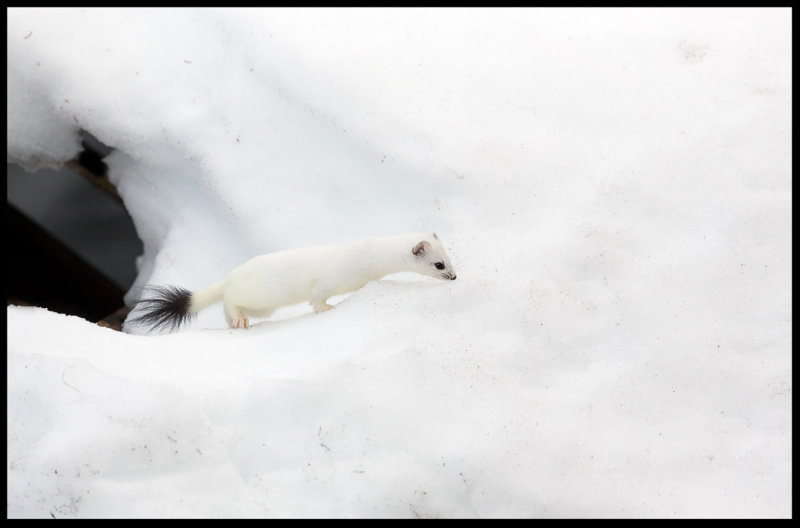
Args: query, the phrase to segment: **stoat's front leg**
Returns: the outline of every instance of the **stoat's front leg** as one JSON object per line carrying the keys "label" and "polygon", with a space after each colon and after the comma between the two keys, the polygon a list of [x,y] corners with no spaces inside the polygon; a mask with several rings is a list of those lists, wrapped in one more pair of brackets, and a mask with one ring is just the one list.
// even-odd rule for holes
{"label": "stoat's front leg", "polygon": [[332,305],[327,304],[327,300],[331,295],[331,289],[322,284],[316,283],[312,289],[310,303],[313,307],[315,312],[319,313],[333,308]]}

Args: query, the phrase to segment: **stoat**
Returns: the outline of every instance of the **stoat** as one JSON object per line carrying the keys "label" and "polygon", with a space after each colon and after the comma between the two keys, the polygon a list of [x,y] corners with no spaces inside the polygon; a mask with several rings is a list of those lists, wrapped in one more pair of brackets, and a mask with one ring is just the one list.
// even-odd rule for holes
{"label": "stoat", "polygon": [[154,329],[161,327],[178,328],[202,310],[219,301],[223,302],[225,319],[230,328],[249,328],[249,317],[262,318],[269,317],[277,308],[308,301],[318,313],[332,308],[326,300],[333,296],[358,290],[369,282],[396,272],[410,271],[445,280],[456,280],[456,273],[441,242],[436,234],[416,233],[384,237],[374,237],[343,244],[327,245],[274,252],[254,257],[235,269],[223,280],[203,290],[192,292],[180,287],[166,286],[153,288],[154,296],[138,302],[142,312],[129,322],[151,325]]}

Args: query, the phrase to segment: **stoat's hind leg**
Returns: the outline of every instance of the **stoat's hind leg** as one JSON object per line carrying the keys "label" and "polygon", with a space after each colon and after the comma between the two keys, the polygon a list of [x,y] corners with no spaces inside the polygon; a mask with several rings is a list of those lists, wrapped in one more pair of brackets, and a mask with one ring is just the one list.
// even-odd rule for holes
{"label": "stoat's hind leg", "polygon": [[248,319],[240,308],[228,303],[224,303],[224,311],[226,320],[230,328],[249,328],[249,323]]}
{"label": "stoat's hind leg", "polygon": [[316,313],[332,309],[334,307],[326,303],[327,299],[331,296],[331,290],[320,284],[316,284],[312,289],[310,303]]}

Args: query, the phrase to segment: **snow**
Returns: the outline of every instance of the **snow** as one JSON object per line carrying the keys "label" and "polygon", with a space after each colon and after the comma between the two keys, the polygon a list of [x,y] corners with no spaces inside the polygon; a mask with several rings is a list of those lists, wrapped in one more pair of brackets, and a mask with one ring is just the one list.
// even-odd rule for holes
{"label": "snow", "polygon": [[316,315],[305,305],[288,308],[246,330],[228,330],[219,305],[206,309],[190,327],[170,334],[150,334],[131,326],[123,333],[40,308],[8,306],[8,517],[791,517],[791,10],[779,9],[31,9],[8,9],[8,161],[27,168],[55,167],[77,154],[81,128],[116,150],[105,160],[145,247],[137,280],[125,298],[130,304],[149,283],[205,288],[252,256],[281,249],[415,231],[437,231],[460,278],[445,282],[409,274],[394,275],[336,300],[336,309]]}

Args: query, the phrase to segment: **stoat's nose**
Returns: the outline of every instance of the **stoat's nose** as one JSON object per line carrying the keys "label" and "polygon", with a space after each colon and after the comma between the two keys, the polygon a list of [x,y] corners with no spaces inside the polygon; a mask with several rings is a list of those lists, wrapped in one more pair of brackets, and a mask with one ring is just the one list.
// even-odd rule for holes
{"label": "stoat's nose", "polygon": [[450,279],[451,280],[456,280],[457,276],[456,275],[452,275]]}

